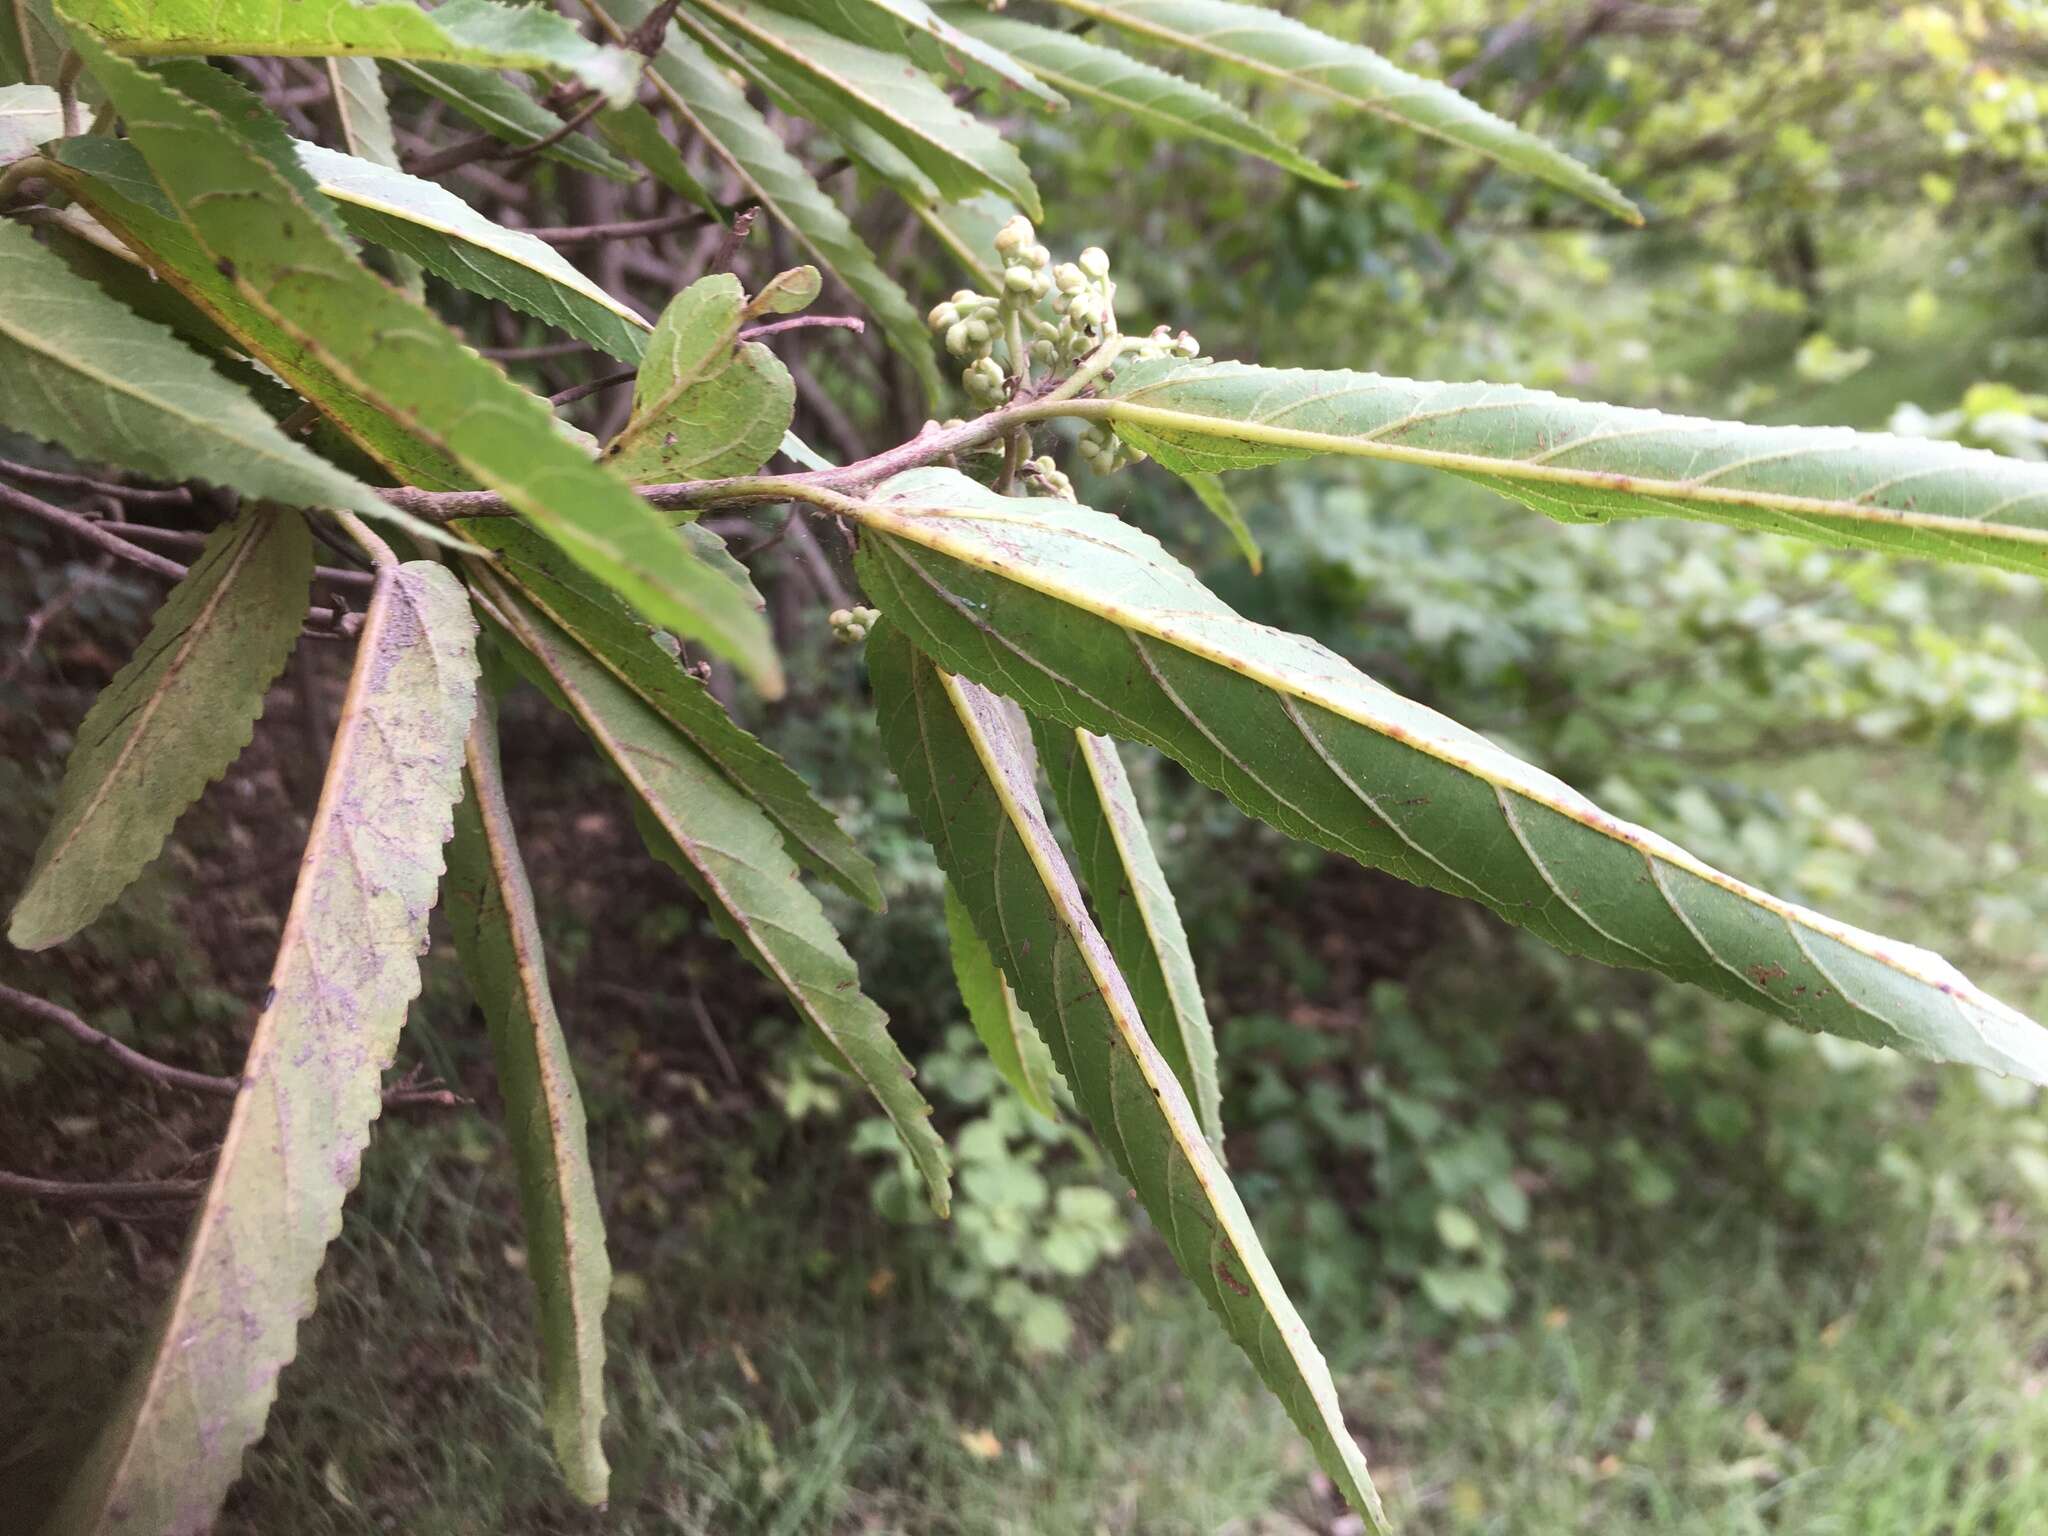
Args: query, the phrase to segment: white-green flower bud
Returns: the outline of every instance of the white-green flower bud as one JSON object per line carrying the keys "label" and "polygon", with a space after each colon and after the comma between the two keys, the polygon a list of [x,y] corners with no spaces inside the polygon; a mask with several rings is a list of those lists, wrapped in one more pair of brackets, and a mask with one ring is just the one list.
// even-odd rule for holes
{"label": "white-green flower bud", "polygon": [[1058,350],[1053,340],[1042,338],[1031,343],[1029,350],[1029,357],[1034,364],[1044,367],[1051,367],[1058,359]]}
{"label": "white-green flower bud", "polygon": [[1188,331],[1182,330],[1176,338],[1174,344],[1174,351],[1181,357],[1191,359],[1199,355],[1200,349],[1197,339]]}
{"label": "white-green flower bud", "polygon": [[1032,245],[1035,240],[1035,231],[1030,221],[1021,214],[1012,217],[997,233],[994,244],[998,254],[1007,257]]}
{"label": "white-green flower bud", "polygon": [[1006,288],[1013,293],[1026,293],[1034,289],[1038,281],[1036,272],[1029,265],[1020,263],[1007,267],[1004,278]]}
{"label": "white-green flower bud", "polygon": [[992,332],[988,322],[979,318],[965,321],[962,328],[968,340],[975,345],[985,344],[990,340]]}
{"label": "white-green flower bud", "polygon": [[959,321],[950,326],[945,335],[945,345],[947,350],[955,356],[964,356],[973,345],[969,335],[969,322]]}
{"label": "white-green flower bud", "polygon": [[1045,245],[1034,243],[1023,254],[1025,259],[1034,269],[1043,270],[1051,264],[1051,253]]}
{"label": "white-green flower bud", "polygon": [[935,331],[946,331],[959,321],[961,317],[957,306],[951,303],[941,303],[930,311],[928,318],[929,325]]}
{"label": "white-green flower bud", "polygon": [[1052,276],[1055,286],[1062,295],[1070,295],[1079,292],[1088,285],[1088,279],[1078,266],[1071,262],[1063,262],[1053,269]]}
{"label": "white-green flower bud", "polygon": [[1077,263],[1081,270],[1089,277],[1098,281],[1106,277],[1110,268],[1109,258],[1103,248],[1091,246],[1080,253]]}

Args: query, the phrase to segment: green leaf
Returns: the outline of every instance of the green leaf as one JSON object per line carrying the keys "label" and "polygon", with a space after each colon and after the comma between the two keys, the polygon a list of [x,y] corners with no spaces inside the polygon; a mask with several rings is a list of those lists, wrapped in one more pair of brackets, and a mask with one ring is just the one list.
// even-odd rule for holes
{"label": "green leaf", "polygon": [[[336,57],[323,61],[345,150],[360,160],[397,171],[400,163],[388,102],[377,60],[367,57]],[[419,264],[396,254],[390,259],[399,284],[416,300],[425,294]]]}
{"label": "green leaf", "polygon": [[545,7],[497,4],[494,0],[450,0],[430,11],[401,0],[295,0],[288,6],[272,0],[70,0],[68,14],[118,53],[134,56],[195,55],[321,56],[354,55],[532,71],[569,76],[621,106],[631,99],[641,72],[640,60],[627,51],[591,43],[567,20]]}
{"label": "green leaf", "polygon": [[287,439],[255,403],[164,329],[134,314],[72,271],[20,224],[0,221],[0,288],[8,297],[0,312],[0,419],[13,429],[60,445],[85,462],[114,464],[166,482],[194,478],[294,504],[378,512],[385,507],[374,491]]}
{"label": "green leaf", "polygon": [[551,545],[513,519],[478,519],[459,525],[463,536],[495,557],[493,569],[531,605],[583,649],[726,776],[776,824],[792,857],[875,911],[884,909],[878,872],[793,769],[733,719],[700,676],[682,666],[616,598]]}
{"label": "green leaf", "polygon": [[1269,370],[1240,364],[1141,362],[1114,381],[1111,402],[1097,408],[1123,436],[1181,474],[1266,464],[1318,453],[1338,453],[1446,470],[1566,522],[1658,516],[1689,517],[1842,545],[2039,573],[2048,572],[2048,466],[1943,442],[1815,427],[1756,427],[1583,402],[1507,385],[1422,383],[1343,371]]}
{"label": "green leaf", "polygon": [[828,1057],[861,1081],[888,1117],[920,1170],[934,1209],[944,1216],[950,1195],[944,1144],[930,1124],[931,1108],[913,1084],[914,1072],[888,1034],[886,1015],[860,989],[858,973],[817,900],[800,880],[776,825],[641,697],[488,572],[475,577],[487,614],[508,633],[531,676],[573,716],[632,791],[637,819],[652,851],[680,873],[706,904],[724,935],[785,993]]}
{"label": "green leaf", "polygon": [[[545,108],[524,89],[493,70],[469,65],[393,60],[388,66],[422,91],[447,105],[470,123],[511,146],[524,149],[549,138],[561,130],[563,120]],[[569,134],[540,151],[539,156],[624,183],[638,179],[634,168],[582,134]],[[615,113],[630,114],[639,108],[606,108],[595,121],[601,122]]]}
{"label": "green leaf", "polygon": [[822,279],[816,267],[806,265],[784,270],[770,279],[748,302],[744,317],[751,319],[763,314],[791,315],[803,311],[816,301],[822,289]]}
{"label": "green leaf", "polygon": [[325,359],[248,298],[179,217],[133,144],[97,136],[66,139],[56,146],[54,176],[64,189],[208,320],[324,412],[346,436],[403,483],[438,490],[473,488],[475,482],[437,447],[379,409],[353,380],[342,379]]}
{"label": "green leaf", "polygon": [[475,712],[465,749],[464,791],[449,848],[442,903],[465,975],[486,1019],[519,1186],[529,1274],[534,1282],[542,1344],[545,1420],[571,1492],[590,1505],[603,1505],[608,1495],[609,1470],[600,1439],[605,1412],[603,1316],[612,1279],[591,1165],[584,1111],[568,1049],[550,990],[542,938],[501,779],[497,728],[486,699]]}
{"label": "green leaf", "polygon": [[955,203],[918,202],[912,209],[953,259],[970,275],[979,291],[996,294],[1002,290],[1003,274],[990,257],[995,235],[1017,211],[1011,204],[990,194]]}
{"label": "green leaf", "polygon": [[676,538],[663,517],[559,434],[547,403],[521,390],[427,311],[378,279],[308,211],[287,182],[214,113],[135,65],[108,56],[83,36],[78,39],[174,206],[250,307],[279,321],[364,401],[447,454],[652,619],[732,657],[764,693],[779,694],[783,680],[765,620],[731,584]]}
{"label": "green leaf", "polygon": [[1149,1037],[1114,960],[1093,923],[1038,804],[1023,727],[995,696],[934,666],[893,627],[884,625],[868,641],[868,655],[885,749],[921,827],[990,951],[1039,1026],[1056,1064],[1120,1172],[1130,1181],[1176,1260],[1313,1446],[1319,1461],[1352,1507],[1384,1533],[1386,1522],[1358,1447],[1346,1428],[1327,1368],[1264,1255],[1253,1227],[1172,1071]]}
{"label": "green leaf", "polygon": [[63,121],[59,95],[52,87],[30,84],[0,85],[0,167],[33,154],[43,143],[63,135]]}
{"label": "green leaf", "polygon": [[1055,4],[1154,43],[1203,55],[1239,72],[1313,94],[1354,110],[1369,112],[1491,158],[1510,169],[1548,181],[1634,224],[1642,221],[1637,208],[1605,179],[1567,154],[1476,105],[1444,83],[1404,71],[1363,46],[1333,38],[1273,10],[1226,0],[1054,0]]}
{"label": "green leaf", "polygon": [[970,5],[947,6],[942,14],[973,35],[1007,50],[1064,93],[1127,114],[1169,136],[1194,136],[1271,162],[1313,183],[1340,188],[1354,185],[1308,158],[1208,89],[1132,57],[1069,33],[1026,23]]}
{"label": "green leaf", "polygon": [[1054,1071],[1049,1050],[974,926],[971,916],[950,884],[945,888],[945,916],[954,975],[971,1022],[994,1066],[1034,1110],[1050,1119],[1057,1119],[1054,1091]]}
{"label": "green leaf", "polygon": [[1152,539],[1107,515],[1047,499],[1005,500],[951,471],[919,470],[895,477],[874,499],[841,507],[865,525],[859,564],[870,597],[943,663],[1069,726],[1153,744],[1249,813],[1289,833],[1414,882],[1479,901],[1560,948],[1621,966],[1656,970],[1814,1030],[2048,1082],[2048,1032],[1977,989],[1937,955],[1857,930],[1733,880],[1655,834],[1626,823],[1477,734],[1385,688],[1315,642],[1249,622],[1230,610]]}
{"label": "green leaf", "polygon": [[660,317],[639,368],[631,418],[604,450],[600,461],[628,482],[638,484],[749,474],[761,467],[777,450],[794,417],[795,390],[787,369],[764,344],[738,341],[748,302],[736,277],[723,272],[699,279],[672,299]]}
{"label": "green leaf", "polygon": [[[836,202],[824,192],[745,97],[743,90],[708,59],[700,47],[671,26],[649,75],[678,120],[686,123],[727,163],[768,214],[782,222],[824,270],[834,273],[875,317],[887,341],[916,371],[928,401],[937,401],[944,392],[929,332],[899,285],[881,269]],[[652,12],[656,0],[622,0],[602,9],[588,0],[584,4],[615,39]]]}
{"label": "green leaf", "polygon": [[55,814],[12,915],[9,937],[19,948],[41,949],[63,941],[91,921],[155,858],[177,817],[248,745],[269,684],[279,675],[300,632],[314,569],[312,539],[298,514],[253,508],[211,534],[198,558],[165,599],[142,646],[101,693],[80,725],[57,798]]}
{"label": "green leaf", "polygon": [[295,145],[300,160],[323,194],[334,201],[349,229],[366,240],[411,258],[447,282],[518,309],[629,363],[639,359],[647,344],[648,322],[579,271],[555,249],[533,235],[501,226],[477,213],[465,200],[437,183],[310,143]]}
{"label": "green leaf", "polygon": [[0,81],[7,83],[39,83],[53,86],[59,77],[63,57],[70,45],[51,8],[50,0],[12,0],[0,10]]}
{"label": "green leaf", "polygon": [[1065,107],[1064,99],[1040,81],[1039,73],[982,38],[968,22],[967,7],[947,7],[937,12],[923,0],[804,0],[776,7],[805,17],[857,42],[886,53],[909,51],[928,71],[956,73],[975,85],[1005,85],[1036,98],[1047,111]]}
{"label": "green leaf", "polygon": [[623,154],[637,162],[661,184],[691,202],[723,224],[730,223],[726,213],[688,167],[676,145],[667,136],[660,122],[646,108],[636,105],[604,110],[594,121],[601,135]]}
{"label": "green leaf", "polygon": [[[850,42],[804,20],[741,0],[693,0],[692,12],[716,19],[731,35],[798,70],[902,152],[949,197],[964,197],[986,188],[1014,198],[1034,219],[1043,215],[1036,188],[1019,154],[994,128],[960,109],[927,75],[906,65],[902,57]],[[698,25],[687,13],[678,20],[696,31]]]}
{"label": "green leaf", "polygon": [[1216,474],[1198,471],[1185,474],[1182,478],[1204,506],[1229,533],[1252,572],[1259,575],[1264,567],[1262,551],[1238,507]]}
{"label": "green leaf", "polygon": [[1187,1093],[1203,1130],[1221,1162],[1223,1137],[1215,1039],[1181,919],[1115,744],[1107,738],[1034,719],[1033,734],[1104,935],[1149,1034]]}
{"label": "green leaf", "polygon": [[386,568],[371,600],[319,803],[234,1108],[172,1295],[140,1366],[50,1524],[51,1536],[150,1536],[208,1530],[248,1448],[262,1433],[279,1374],[295,1353],[297,1324],[314,1308],[316,1275],[380,1106],[380,1081],[419,983],[419,962],[461,781],[462,741],[475,702],[474,629],[460,584],[441,566],[421,562]]}

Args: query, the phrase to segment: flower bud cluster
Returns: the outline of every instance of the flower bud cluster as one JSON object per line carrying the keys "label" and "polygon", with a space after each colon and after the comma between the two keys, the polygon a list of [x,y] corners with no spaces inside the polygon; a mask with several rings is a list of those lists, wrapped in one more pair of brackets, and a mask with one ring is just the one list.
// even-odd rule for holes
{"label": "flower bud cluster", "polygon": [[1129,464],[1143,461],[1147,455],[1122,441],[1107,424],[1091,423],[1083,432],[1078,440],[1077,449],[1083,460],[1096,474],[1107,475]]}
{"label": "flower bud cluster", "polygon": [[1023,462],[1022,471],[1023,476],[1038,485],[1048,496],[1073,502],[1078,500],[1069,477],[1057,467],[1056,461],[1048,454]]}
{"label": "flower bud cluster", "polygon": [[828,616],[828,624],[836,641],[845,645],[854,645],[863,642],[881,617],[880,611],[870,607],[858,606],[851,609],[835,609]]}

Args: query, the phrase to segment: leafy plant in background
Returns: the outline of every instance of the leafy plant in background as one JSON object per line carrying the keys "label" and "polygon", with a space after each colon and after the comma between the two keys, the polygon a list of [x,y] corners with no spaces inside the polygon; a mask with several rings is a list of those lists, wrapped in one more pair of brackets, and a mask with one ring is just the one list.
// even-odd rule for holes
{"label": "leafy plant in background", "polygon": [[[831,628],[866,648],[884,749],[952,890],[955,962],[980,1039],[1022,1102],[1049,1107],[1053,1068],[1170,1249],[1363,1518],[1386,1523],[1334,1389],[1223,1168],[1215,1046],[1184,935],[1115,743],[1153,746],[1250,815],[1331,851],[1486,906],[1564,951],[1693,983],[1800,1027],[2048,1082],[2048,1036],[1935,957],[1748,887],[1300,637],[1243,620],[1148,535],[1082,504],[1039,433],[1079,424],[1078,459],[1100,474],[1151,455],[1255,551],[1220,475],[1323,453],[1448,474],[1566,522],[1675,517],[2032,575],[2048,570],[2048,469],[1951,444],[1670,417],[1529,391],[1211,362],[1186,330],[1124,335],[1104,250],[1057,262],[1030,222],[1041,202],[1017,148],[938,83],[951,74],[1031,115],[1072,97],[1267,159],[1309,181],[1339,180],[1215,95],[1086,35],[912,0],[763,7],[746,0],[585,6],[599,41],[546,9],[322,0],[290,9],[163,0],[76,0],[67,10],[19,6],[5,44],[0,421],[77,466],[11,470],[0,503],[176,582],[141,648],[80,726],[48,836],[10,919],[15,944],[43,949],[91,923],[156,854],[180,812],[247,744],[266,689],[303,633],[353,642],[357,659],[269,987],[235,1097],[176,1285],[151,1346],[53,1521],[56,1531],[192,1531],[208,1525],[263,1424],[374,1117],[438,902],[489,1024],[517,1160],[542,1330],[548,1428],[571,1488],[604,1500],[602,1310],[610,1279],[579,1103],[501,775],[493,696],[523,678],[568,712],[627,786],[650,850],[693,886],[737,949],[781,987],[823,1051],[875,1099],[937,1214],[953,1181],[928,1105],[800,869],[860,900],[880,900],[874,869],[802,782],[729,715],[698,656],[716,657],[769,699],[786,683],[754,576],[702,514],[791,503],[790,543],[824,561],[804,516],[849,529],[867,604],[832,603]],[[790,435],[798,380],[768,341],[807,324],[828,272],[863,305],[931,400],[944,389],[913,308],[748,94],[825,135],[960,254],[969,282],[928,316],[975,412],[832,466]],[[1232,0],[1061,0],[1093,27],[1440,137],[1630,219],[1632,205],[1580,163],[1372,51]],[[658,262],[660,319],[432,180],[507,158],[553,177],[648,176],[679,203],[651,223],[710,234],[688,270]],[[1444,1306],[1490,1316],[1501,1302],[1492,1233],[1521,1219],[1498,1135],[1433,1136],[1434,1069],[1317,1123],[1339,1139],[1407,1138],[1439,1250],[1420,1274]],[[630,368],[545,397],[523,387],[450,324],[518,313]],[[962,1167],[991,1271],[1046,1202],[995,1113]],[[183,497],[106,477],[223,486],[233,509],[183,565],[134,525]],[[712,167],[813,260],[746,286],[726,266],[746,227],[703,183]],[[387,82],[422,92],[481,131],[401,165]],[[1092,1262],[1115,1241],[1109,1212],[1054,1195],[1037,1251]],[[316,60],[331,144],[291,134],[301,97],[275,59]],[[590,435],[559,410],[630,382],[630,404]],[[1077,854],[1069,866],[1038,790],[1041,768]],[[554,78],[543,99],[512,91],[499,68]],[[17,1006],[90,1037],[61,1010],[14,993]],[[560,244],[619,238],[611,226],[549,231]],[[193,56],[238,57],[261,93]],[[131,1054],[120,1059],[167,1082],[196,1077]],[[1025,1326],[1012,1275],[989,1298]],[[537,362],[516,319],[498,349]],[[806,468],[761,474],[778,450]]]}

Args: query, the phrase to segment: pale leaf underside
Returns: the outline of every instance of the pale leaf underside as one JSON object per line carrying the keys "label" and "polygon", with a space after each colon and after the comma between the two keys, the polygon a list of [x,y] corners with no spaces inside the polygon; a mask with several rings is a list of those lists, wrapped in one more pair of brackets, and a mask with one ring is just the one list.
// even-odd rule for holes
{"label": "pale leaf underside", "polygon": [[1128,1178],[1180,1266],[1313,1446],[1320,1462],[1354,1509],[1384,1532],[1386,1522],[1360,1452],[1346,1427],[1326,1365],[1288,1299],[1172,1070],[1148,1037],[1133,1000],[1043,819],[1031,773],[1028,738],[1002,700],[969,682],[945,675],[892,628],[884,626],[869,641],[869,659],[885,748],[921,827],[985,942],[1041,1030],[1059,1069],[1117,1167]]}
{"label": "pale leaf underside", "polygon": [[1417,382],[1357,372],[1265,369],[1237,363],[1140,362],[1116,379],[1109,402],[1090,408],[1110,419],[1122,435],[1182,474],[1246,467],[1323,453],[1358,456],[1449,471],[1567,522],[1655,516],[1697,518],[1835,544],[2048,574],[2048,466],[1949,443],[1824,427],[1759,427],[1579,401],[1514,386]]}
{"label": "pale leaf underside", "polygon": [[35,84],[0,85],[0,166],[5,166],[34,152],[37,147],[64,132],[60,99],[53,87]]}
{"label": "pale leaf underside", "polygon": [[177,817],[247,746],[270,683],[282,669],[300,630],[314,567],[312,538],[298,514],[254,506],[211,536],[186,575],[166,598],[138,652],[104,689],[81,724],[60,788],[53,820],[11,919],[10,939],[21,948],[40,949],[65,940],[99,914],[156,856]]}
{"label": "pale leaf underside", "polygon": [[313,1308],[315,1278],[381,1103],[380,1081],[419,983],[419,960],[460,785],[463,737],[475,700],[474,628],[460,584],[443,567],[422,562],[386,569],[373,596],[280,948],[227,1130],[174,1292],[144,1359],[51,1524],[53,1536],[191,1536],[207,1530],[268,1414],[280,1371],[295,1353],[297,1325]]}
{"label": "pale leaf underside", "polygon": [[1104,514],[1052,500],[1005,500],[948,470],[900,474],[870,501],[846,506],[866,527],[859,563],[869,595],[945,665],[1011,696],[1033,712],[1087,730],[1153,744],[1248,812],[1290,833],[1418,883],[1476,900],[1565,950],[1686,980],[1808,1028],[2048,1082],[2048,1032],[1978,989],[1937,955],[1823,917],[1718,872],[1658,835],[1609,815],[1570,787],[1464,727],[1387,689],[1314,641],[1252,623],[1229,609],[1149,537]]}

